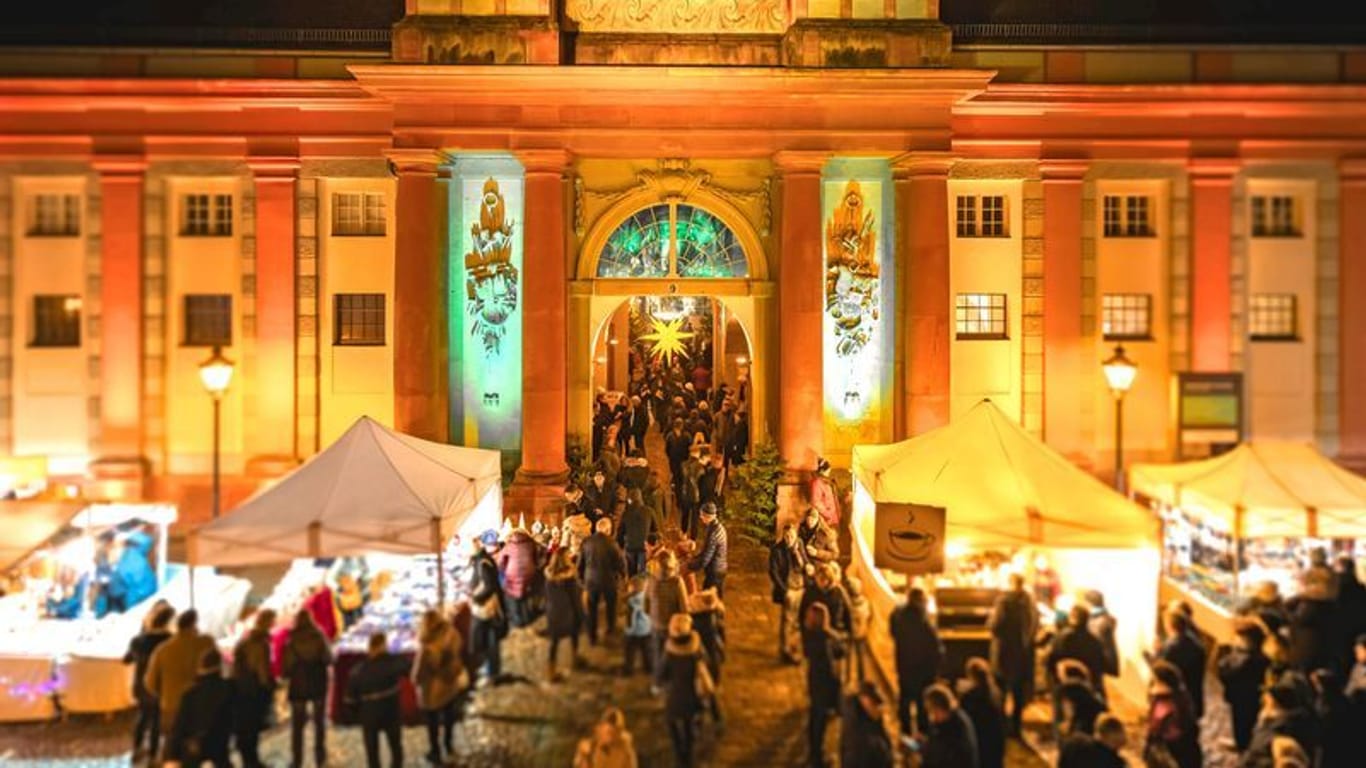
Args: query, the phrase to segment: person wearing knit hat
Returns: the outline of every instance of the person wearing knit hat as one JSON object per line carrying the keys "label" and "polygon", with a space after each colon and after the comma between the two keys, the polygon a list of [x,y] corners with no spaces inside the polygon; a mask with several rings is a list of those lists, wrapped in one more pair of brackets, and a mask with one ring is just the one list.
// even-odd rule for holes
{"label": "person wearing knit hat", "polygon": [[184,765],[199,765],[208,761],[216,768],[230,768],[229,744],[232,731],[235,693],[233,684],[222,676],[223,657],[216,648],[208,647],[198,658],[195,683],[182,696],[168,739],[166,758]]}
{"label": "person wearing knit hat", "polygon": [[716,590],[718,597],[724,597],[724,583],[728,568],[728,537],[726,528],[718,518],[718,510],[714,503],[708,502],[701,506],[700,543],[697,553],[689,562],[689,570],[703,574],[703,588]]}
{"label": "person wearing knit hat", "polygon": [[668,620],[668,638],[664,646],[664,658],[657,668],[656,683],[665,691],[665,711],[677,766],[689,768],[694,764],[693,747],[696,735],[696,720],[703,707],[703,696],[709,694],[710,678],[704,659],[700,640],[694,631],[692,618],[686,613],[676,613]]}

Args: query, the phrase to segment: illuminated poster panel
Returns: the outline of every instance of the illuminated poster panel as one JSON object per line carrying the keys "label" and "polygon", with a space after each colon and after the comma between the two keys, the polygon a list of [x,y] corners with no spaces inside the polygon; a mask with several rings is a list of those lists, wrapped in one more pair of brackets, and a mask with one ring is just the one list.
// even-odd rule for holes
{"label": "illuminated poster panel", "polygon": [[459,329],[458,364],[452,366],[452,402],[458,399],[460,422],[451,436],[465,445],[519,452],[521,440],[522,329],[523,310],[522,281],[523,180],[520,173],[481,173],[479,163],[462,163],[454,183],[459,194],[459,213],[451,232],[452,304],[452,330]]}
{"label": "illuminated poster panel", "polygon": [[824,240],[823,386],[824,390],[825,452],[833,456],[847,456],[854,444],[879,442],[882,438],[884,342],[883,260],[886,247],[883,222],[883,181],[876,178],[827,178],[823,185]]}

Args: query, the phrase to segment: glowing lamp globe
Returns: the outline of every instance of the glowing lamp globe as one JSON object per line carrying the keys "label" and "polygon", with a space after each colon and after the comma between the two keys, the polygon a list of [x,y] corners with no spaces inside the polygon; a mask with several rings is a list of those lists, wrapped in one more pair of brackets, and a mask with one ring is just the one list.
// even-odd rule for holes
{"label": "glowing lamp globe", "polygon": [[1108,384],[1111,390],[1117,397],[1121,397],[1130,390],[1136,377],[1137,367],[1135,363],[1126,356],[1123,347],[1120,345],[1115,348],[1114,354],[1102,362],[1102,368]]}
{"label": "glowing lamp globe", "polygon": [[222,354],[221,348],[215,346],[212,356],[198,365],[201,381],[206,391],[216,399],[221,398],[230,385],[234,370],[234,363]]}

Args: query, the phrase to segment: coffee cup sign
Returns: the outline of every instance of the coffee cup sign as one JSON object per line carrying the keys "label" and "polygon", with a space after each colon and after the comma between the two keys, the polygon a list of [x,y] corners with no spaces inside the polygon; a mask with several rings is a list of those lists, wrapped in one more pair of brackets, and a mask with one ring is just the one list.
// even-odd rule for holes
{"label": "coffee cup sign", "polygon": [[917,504],[879,502],[876,507],[875,520],[874,566],[913,575],[943,572],[944,567],[944,555],[946,512],[944,508]]}

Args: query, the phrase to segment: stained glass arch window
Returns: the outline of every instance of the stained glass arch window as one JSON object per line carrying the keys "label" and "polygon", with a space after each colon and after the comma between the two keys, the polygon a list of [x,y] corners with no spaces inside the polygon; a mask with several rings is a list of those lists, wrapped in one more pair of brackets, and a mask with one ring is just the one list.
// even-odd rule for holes
{"label": "stained glass arch window", "polygon": [[743,278],[749,276],[749,265],[739,236],[717,216],[699,207],[682,203],[661,203],[641,209],[622,222],[608,237],[599,257],[596,276],[602,278]]}

